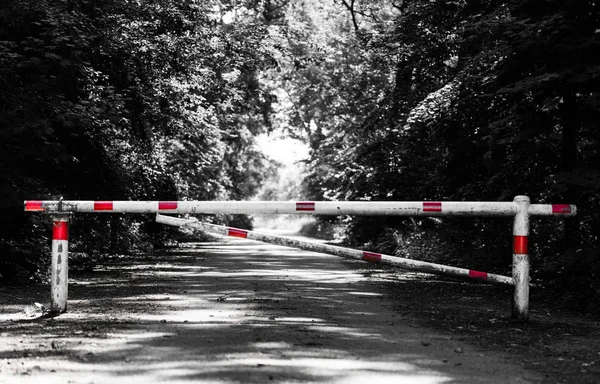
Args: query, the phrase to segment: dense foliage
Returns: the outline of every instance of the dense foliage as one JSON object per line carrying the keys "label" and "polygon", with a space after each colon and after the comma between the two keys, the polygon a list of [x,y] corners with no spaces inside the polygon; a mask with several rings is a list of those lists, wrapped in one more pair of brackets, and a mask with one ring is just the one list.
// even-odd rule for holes
{"label": "dense foliage", "polygon": [[[571,220],[538,219],[534,221],[533,278],[556,283],[555,287],[585,299],[600,297],[600,266],[598,246],[600,184],[598,132],[600,61],[599,5],[594,1],[564,1],[542,0],[514,1],[471,0],[447,1],[334,1],[338,11],[335,21],[319,29],[327,34],[324,45],[307,53],[297,50],[307,64],[295,70],[289,92],[297,107],[289,124],[307,133],[312,149],[307,187],[313,198],[340,200],[455,200],[511,201],[515,195],[527,195],[536,203],[566,202],[578,205],[578,218]],[[510,273],[510,222],[502,220],[416,220],[346,219],[344,223],[348,240],[384,251]],[[312,34],[304,45],[319,46],[321,35]]]}
{"label": "dense foliage", "polygon": [[[273,64],[264,24],[253,22],[252,14],[229,25],[222,21],[229,5],[218,1],[144,1],[6,0],[0,6],[0,196],[4,227],[0,236],[0,272],[6,279],[31,276],[46,270],[48,226],[47,218],[23,214],[22,200],[52,198],[81,199],[166,200],[243,198],[254,194],[269,164],[253,145],[254,135],[267,129],[271,97],[261,89],[257,73]],[[76,241],[71,247],[75,256],[130,250],[136,244],[148,244],[147,238],[161,238],[147,217],[80,217],[72,228]]]}

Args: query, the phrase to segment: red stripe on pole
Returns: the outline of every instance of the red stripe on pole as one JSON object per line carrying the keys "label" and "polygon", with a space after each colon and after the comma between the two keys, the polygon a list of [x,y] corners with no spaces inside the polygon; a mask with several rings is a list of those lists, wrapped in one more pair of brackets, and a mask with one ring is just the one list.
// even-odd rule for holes
{"label": "red stripe on pole", "polygon": [[488,279],[488,275],[486,272],[482,272],[473,270],[469,270],[469,277],[477,279],[486,280]]}
{"label": "red stripe on pole", "polygon": [[315,203],[313,202],[296,202],[296,211],[314,211],[315,209]]}
{"label": "red stripe on pole", "polygon": [[234,228],[228,228],[228,236],[240,238],[247,238],[248,234],[248,231]]}
{"label": "red stripe on pole", "polygon": [[426,212],[441,212],[442,210],[442,203],[440,202],[423,202],[423,211]]}
{"label": "red stripe on pole", "polygon": [[113,202],[111,201],[95,201],[94,204],[94,211],[109,211],[113,210]]}
{"label": "red stripe on pole", "polygon": [[55,240],[68,240],[68,222],[64,221],[54,221],[53,224],[53,234],[52,239]]}
{"label": "red stripe on pole", "polygon": [[45,210],[43,206],[42,205],[42,201],[26,201],[25,204],[25,210],[28,211],[43,211]]}
{"label": "red stripe on pole", "polygon": [[555,214],[566,214],[571,213],[571,205],[567,204],[556,204],[552,205],[552,213]]}
{"label": "red stripe on pole", "polygon": [[363,252],[362,259],[363,260],[375,263],[379,263],[381,260],[381,254],[374,253],[370,252]]}
{"label": "red stripe on pole", "polygon": [[528,236],[514,236],[513,239],[513,253],[516,254],[528,254]]}
{"label": "red stripe on pole", "polygon": [[158,205],[158,209],[161,210],[174,210],[178,208],[178,203],[175,201],[159,201]]}

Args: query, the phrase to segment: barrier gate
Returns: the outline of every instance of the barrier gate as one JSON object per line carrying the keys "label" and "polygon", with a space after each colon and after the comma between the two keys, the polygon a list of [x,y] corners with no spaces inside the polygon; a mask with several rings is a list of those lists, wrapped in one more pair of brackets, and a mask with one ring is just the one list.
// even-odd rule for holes
{"label": "barrier gate", "polygon": [[[372,262],[388,264],[408,269],[430,273],[471,278],[484,282],[514,286],[512,317],[518,320],[527,321],[529,317],[529,259],[528,255],[529,221],[530,216],[557,216],[570,217],[576,215],[576,206],[568,204],[531,204],[528,196],[516,196],[512,202],[450,202],[428,201],[421,202],[365,201],[342,202],[322,201],[130,201],[27,200],[23,203],[27,212],[42,212],[51,216],[53,221],[51,279],[51,313],[56,315],[66,311],[68,291],[68,233],[69,217],[75,213],[154,213],[158,223],[180,226],[195,226],[203,230],[229,236],[250,239]],[[230,227],[220,226],[162,215],[166,213],[177,214],[289,214],[419,216],[435,217],[443,216],[514,217],[513,228],[513,253],[511,277],[415,260],[277,236],[263,234]]]}

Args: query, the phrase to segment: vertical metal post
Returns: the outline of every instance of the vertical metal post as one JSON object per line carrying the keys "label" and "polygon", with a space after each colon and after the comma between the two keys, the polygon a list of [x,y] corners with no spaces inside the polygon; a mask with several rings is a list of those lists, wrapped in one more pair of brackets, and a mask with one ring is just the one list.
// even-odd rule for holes
{"label": "vertical metal post", "polygon": [[513,201],[519,207],[514,219],[513,230],[513,256],[512,273],[515,287],[512,310],[512,318],[521,321],[527,321],[529,317],[529,272],[530,266],[528,254],[529,220],[529,213],[530,199],[526,196],[516,196]]}
{"label": "vertical metal post", "polygon": [[50,312],[55,315],[66,312],[67,308],[68,284],[68,240],[69,214],[55,214],[51,217],[53,221],[52,242],[51,285],[51,299]]}

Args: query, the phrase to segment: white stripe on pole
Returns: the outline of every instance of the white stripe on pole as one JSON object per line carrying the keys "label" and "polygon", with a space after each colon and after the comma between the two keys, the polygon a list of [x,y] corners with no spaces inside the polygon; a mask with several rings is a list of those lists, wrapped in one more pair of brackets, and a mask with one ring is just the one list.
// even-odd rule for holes
{"label": "white stripe on pole", "polygon": [[[300,214],[323,215],[379,215],[402,216],[514,216],[518,210],[516,202],[402,202],[392,201],[346,201],[342,202],[322,201],[79,201],[75,200],[53,201],[43,201],[29,200],[25,202],[25,211],[54,213],[58,212],[154,213],[197,214]],[[531,215],[552,215],[571,216],[575,215],[576,209],[574,205],[532,205]]]}
{"label": "white stripe on pole", "polygon": [[510,277],[443,265],[370,252],[357,250],[280,236],[269,235],[246,230],[205,223],[157,214],[156,221],[164,224],[178,226],[190,226],[199,228],[205,231],[219,234],[225,236],[244,238],[316,252],[325,253],[343,257],[387,264],[407,269],[437,274],[477,279],[491,283],[512,285],[514,280]]}

